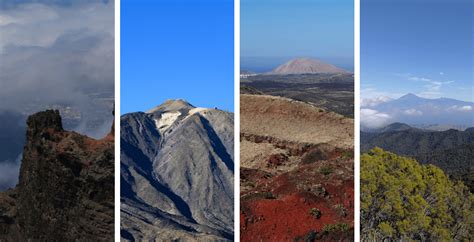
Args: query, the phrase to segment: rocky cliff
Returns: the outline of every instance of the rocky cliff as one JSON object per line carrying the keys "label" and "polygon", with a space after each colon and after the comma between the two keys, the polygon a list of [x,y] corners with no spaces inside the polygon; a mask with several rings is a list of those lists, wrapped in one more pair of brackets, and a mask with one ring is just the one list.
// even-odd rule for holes
{"label": "rocky cliff", "polygon": [[65,131],[58,111],[48,110],[30,116],[27,121],[27,132],[20,172],[19,184],[14,188],[0,194],[0,239],[11,241],[38,240],[62,241],[69,240],[113,240],[114,236],[114,145],[113,126],[109,135],[99,141],[73,132]]}

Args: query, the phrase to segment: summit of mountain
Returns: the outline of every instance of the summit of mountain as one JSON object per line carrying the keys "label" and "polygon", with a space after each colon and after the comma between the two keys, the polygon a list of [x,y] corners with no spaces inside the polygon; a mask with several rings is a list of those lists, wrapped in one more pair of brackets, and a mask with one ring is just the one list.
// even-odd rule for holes
{"label": "summit of mountain", "polygon": [[199,240],[212,241],[233,240],[233,174],[234,170],[233,151],[233,114],[218,109],[196,107],[183,100],[169,100],[147,112],[138,112],[121,115],[121,214],[122,240]]}
{"label": "summit of mountain", "polygon": [[175,111],[184,111],[189,110],[195,107],[185,100],[183,99],[168,99],[163,103],[145,112],[150,114],[153,113],[166,112]]}

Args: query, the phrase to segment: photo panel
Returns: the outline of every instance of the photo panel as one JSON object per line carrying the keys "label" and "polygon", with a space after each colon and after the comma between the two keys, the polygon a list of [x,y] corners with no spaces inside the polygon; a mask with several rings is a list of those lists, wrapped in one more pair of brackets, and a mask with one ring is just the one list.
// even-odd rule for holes
{"label": "photo panel", "polygon": [[336,1],[324,0],[318,1],[296,0],[259,1],[241,0],[240,33],[241,37],[240,80],[240,241],[337,241],[354,239],[354,44],[354,2],[350,0]]}
{"label": "photo panel", "polygon": [[143,0],[122,0],[121,5],[121,107],[120,129],[121,149],[120,163],[121,171],[120,211],[121,241],[234,241],[234,6],[234,2],[229,0],[206,0],[202,1],[178,0],[147,1]]}
{"label": "photo panel", "polygon": [[360,7],[361,42],[360,51],[361,75],[360,145],[361,155],[360,192],[361,208],[361,241],[472,241],[473,196],[474,118],[473,65],[473,53],[474,2],[465,0],[409,1],[388,1],[361,0]]}

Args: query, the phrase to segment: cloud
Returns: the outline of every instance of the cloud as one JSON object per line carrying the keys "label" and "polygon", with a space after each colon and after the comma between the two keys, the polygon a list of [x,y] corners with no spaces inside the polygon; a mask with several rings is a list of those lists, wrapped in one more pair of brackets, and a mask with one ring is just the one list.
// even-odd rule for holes
{"label": "cloud", "polygon": [[21,162],[21,153],[15,161],[6,161],[0,162],[0,191],[3,191],[7,189],[15,187],[18,182],[19,178],[19,173]]}
{"label": "cloud", "polygon": [[[12,117],[13,113],[21,115],[23,122],[27,115],[52,107],[67,107],[80,112],[80,120],[67,120],[62,112],[65,127],[70,129],[79,128],[83,129],[85,134],[93,134],[100,137],[109,132],[103,126],[111,127],[112,119],[111,105],[100,101],[113,99],[114,87],[114,1],[82,0],[12,0],[0,2],[0,115]],[[12,162],[23,148],[24,126],[14,130],[16,123],[4,124],[8,117],[0,120],[4,129],[10,131],[8,135],[4,134],[0,135],[0,152],[0,189],[17,183],[20,161]],[[21,141],[14,143],[13,137],[22,137]],[[2,155],[8,157],[2,160]]]}
{"label": "cloud", "polygon": [[473,110],[473,106],[469,105],[460,106],[454,105],[447,109],[449,110],[448,111],[466,112],[474,111]]}
{"label": "cloud", "polygon": [[414,109],[412,108],[413,109],[408,109],[403,111],[403,114],[411,116],[419,116],[423,115],[423,112],[419,110]]}
{"label": "cloud", "polygon": [[442,87],[449,84],[453,83],[455,81],[442,81],[434,80],[429,78],[423,77],[414,76],[410,74],[407,74],[406,76],[408,80],[413,81],[421,82],[425,82],[427,84],[425,85],[424,86],[424,90],[418,93],[418,95],[427,98],[434,98],[441,97],[443,94]]}
{"label": "cloud", "polygon": [[[0,11],[0,31],[2,35],[0,39],[0,110],[13,110],[23,113],[28,112],[35,112],[53,105],[65,105],[73,107],[81,112],[84,119],[98,109],[104,109],[103,112],[110,116],[111,111],[99,106],[90,96],[99,93],[108,93],[113,96],[114,86],[114,3],[110,2],[105,4],[97,1],[83,1],[79,4],[59,4],[60,1],[38,1],[51,3],[50,5],[34,3],[20,4]],[[36,108],[32,109],[33,104]]]}
{"label": "cloud", "polygon": [[377,111],[378,110],[370,109],[361,109],[360,114],[360,119],[361,125],[362,127],[371,129],[372,128],[379,128],[383,127],[387,125],[392,121],[392,117],[389,114]]}
{"label": "cloud", "polygon": [[362,98],[361,101],[361,107],[374,107],[382,103],[384,103],[393,100],[393,98],[386,96],[378,96],[380,97],[370,98]]}

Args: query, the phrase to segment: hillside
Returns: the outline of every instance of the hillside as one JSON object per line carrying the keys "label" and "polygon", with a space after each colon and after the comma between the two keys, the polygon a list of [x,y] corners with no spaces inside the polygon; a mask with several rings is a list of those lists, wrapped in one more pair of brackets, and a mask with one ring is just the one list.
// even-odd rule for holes
{"label": "hillside", "polygon": [[347,71],[330,64],[314,59],[308,58],[295,58],[279,66],[272,71],[271,74],[287,75],[290,74],[310,74],[331,73],[331,74],[338,73],[347,73]]}
{"label": "hillside", "polygon": [[27,121],[26,142],[23,151],[23,158],[21,164],[19,183],[15,188],[0,193],[0,238],[7,241],[48,240],[58,241],[75,240],[113,240],[114,236],[114,144],[113,127],[109,135],[99,141],[73,132],[65,131],[58,111],[49,110],[31,115]]}
{"label": "hillside", "polygon": [[315,107],[309,104],[285,98],[263,95],[248,95],[242,94],[240,99],[241,103],[241,148],[240,152],[241,162],[241,204],[240,219],[241,241],[299,241],[353,239],[353,121],[340,115]]}
{"label": "hillside", "polygon": [[423,164],[432,164],[438,166],[448,174],[458,179],[462,179],[466,185],[468,185],[473,192],[474,186],[474,129],[468,129],[465,131],[454,130],[442,131],[430,131],[411,128],[407,128],[403,124],[404,129],[399,131],[390,131],[374,133],[361,132],[361,152],[366,152],[375,147],[379,147],[385,150],[401,155],[412,157],[416,159]]}
{"label": "hillside", "polygon": [[400,156],[383,150],[379,148],[375,148],[362,155],[361,162],[361,241],[469,241],[472,237],[474,230],[472,225],[474,197],[462,183],[450,180],[440,169],[432,165],[420,165],[416,160]]}
{"label": "hillside", "polygon": [[170,100],[146,112],[124,114],[121,118],[121,234],[122,240],[187,240],[220,241],[233,239],[233,173],[234,169],[233,154],[233,114],[215,109],[197,108],[183,100]]}

